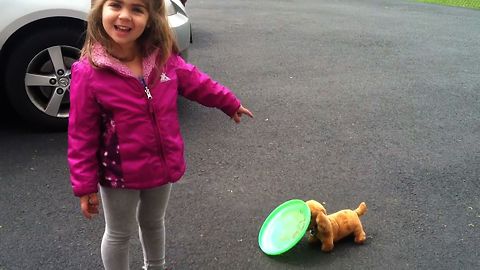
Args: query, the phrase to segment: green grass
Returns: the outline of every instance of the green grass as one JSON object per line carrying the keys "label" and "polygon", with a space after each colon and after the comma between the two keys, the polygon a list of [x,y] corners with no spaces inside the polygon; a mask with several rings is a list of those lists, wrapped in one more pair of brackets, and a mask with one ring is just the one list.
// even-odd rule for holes
{"label": "green grass", "polygon": [[419,2],[432,3],[444,5],[455,6],[461,7],[470,8],[480,9],[480,0],[416,0]]}

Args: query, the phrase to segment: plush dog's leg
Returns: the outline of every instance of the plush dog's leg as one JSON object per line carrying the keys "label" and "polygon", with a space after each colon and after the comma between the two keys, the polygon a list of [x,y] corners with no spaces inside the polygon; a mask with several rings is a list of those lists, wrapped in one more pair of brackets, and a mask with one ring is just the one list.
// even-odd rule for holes
{"label": "plush dog's leg", "polygon": [[359,244],[363,244],[365,242],[366,238],[366,234],[361,223],[360,222],[356,228],[355,228],[354,232],[355,240],[354,238],[355,243]]}
{"label": "plush dog's leg", "polygon": [[322,242],[322,246],[321,250],[324,252],[329,252],[333,250],[334,246],[333,241],[333,237],[329,237],[325,239],[324,238]]}
{"label": "plush dog's leg", "polygon": [[316,235],[311,235],[308,231],[308,235],[309,234],[307,239],[308,243],[313,244],[318,243],[319,241],[319,240]]}
{"label": "plush dog's leg", "polygon": [[318,230],[316,229],[317,225],[316,223],[313,223],[310,229],[308,231],[307,229],[308,243],[313,244],[317,243],[319,240],[319,238],[317,236]]}

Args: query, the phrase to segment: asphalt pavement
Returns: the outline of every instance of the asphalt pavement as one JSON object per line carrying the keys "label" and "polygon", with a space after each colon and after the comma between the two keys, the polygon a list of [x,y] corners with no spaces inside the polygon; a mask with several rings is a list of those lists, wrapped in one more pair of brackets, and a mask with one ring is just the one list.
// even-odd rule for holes
{"label": "asphalt pavement", "polygon": [[[236,125],[221,112],[180,99],[180,115],[186,147],[188,170],[183,179],[174,185],[167,213],[167,263],[175,269],[480,269],[480,226],[480,11],[397,0],[304,0],[231,0],[227,1],[193,0],[186,3],[193,25],[194,40],[190,52],[190,61],[219,81],[232,89],[256,117]],[[34,131],[13,116],[3,114],[0,130],[0,269],[101,269],[100,242],[103,231],[103,215],[89,222],[81,216],[77,200],[70,190],[66,157],[66,134]],[[367,235],[367,243],[358,247],[350,237],[336,244],[332,253],[322,253],[319,246],[309,246],[304,238],[286,254],[268,257],[258,248],[257,235],[264,219],[278,204],[294,198],[324,202],[328,212],[355,207],[363,200],[368,204],[368,212],[361,218]],[[140,269],[142,258],[139,239],[131,239],[131,269]]]}

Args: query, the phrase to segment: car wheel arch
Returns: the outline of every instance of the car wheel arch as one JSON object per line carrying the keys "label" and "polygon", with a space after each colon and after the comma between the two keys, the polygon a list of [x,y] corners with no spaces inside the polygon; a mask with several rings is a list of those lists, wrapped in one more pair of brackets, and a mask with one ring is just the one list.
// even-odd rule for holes
{"label": "car wheel arch", "polygon": [[45,28],[57,27],[60,25],[66,25],[68,24],[75,29],[80,31],[86,29],[86,22],[82,19],[71,17],[60,17],[55,17],[39,19],[28,23],[24,25],[19,28],[12,34],[8,38],[2,48],[0,57],[0,61],[4,61],[8,57],[8,53],[15,45],[19,41],[23,39],[30,33],[36,29]]}

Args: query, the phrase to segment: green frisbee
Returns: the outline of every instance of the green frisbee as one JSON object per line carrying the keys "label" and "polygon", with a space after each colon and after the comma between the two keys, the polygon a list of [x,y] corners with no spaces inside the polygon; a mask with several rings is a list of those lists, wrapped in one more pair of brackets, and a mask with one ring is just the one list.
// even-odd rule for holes
{"label": "green frisbee", "polygon": [[260,247],[263,252],[269,255],[279,255],[289,250],[301,240],[305,233],[310,222],[311,213],[309,208],[303,200],[294,199],[285,202],[280,205],[271,212],[264,222],[259,232],[258,241]]}

